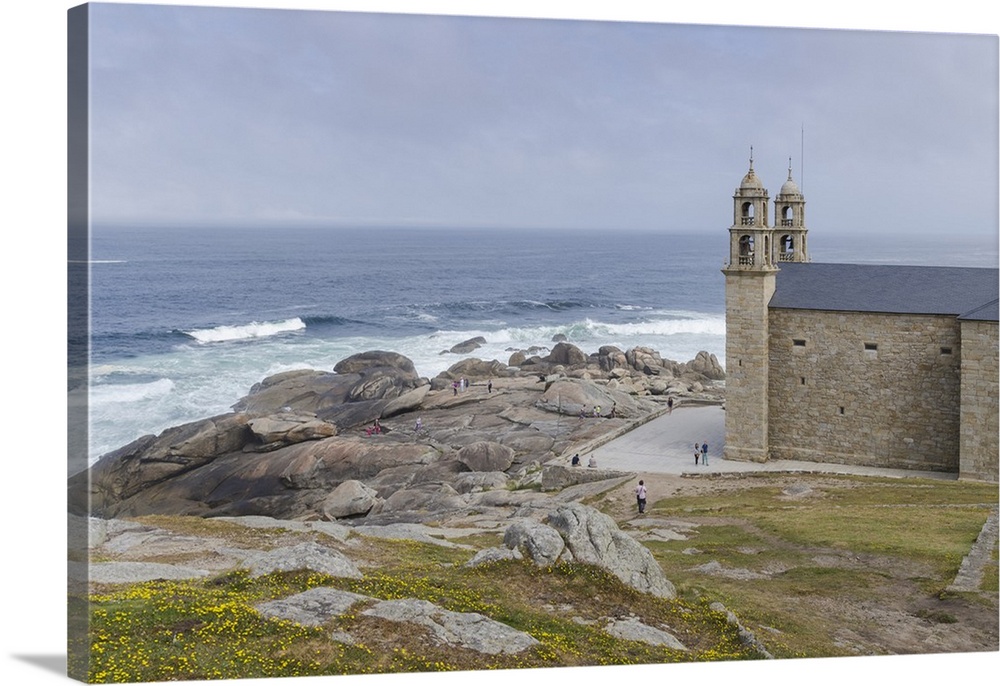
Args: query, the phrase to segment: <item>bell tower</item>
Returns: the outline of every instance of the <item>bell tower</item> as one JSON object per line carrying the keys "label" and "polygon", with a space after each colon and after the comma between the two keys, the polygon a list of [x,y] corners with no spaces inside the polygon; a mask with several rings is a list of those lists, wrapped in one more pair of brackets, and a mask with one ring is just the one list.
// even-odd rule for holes
{"label": "bell tower", "polygon": [[807,230],[805,220],[805,200],[798,186],[792,179],[791,158],[789,162],[788,177],[774,201],[775,222],[774,227],[775,254],[778,262],[808,262]]}
{"label": "bell tower", "polygon": [[753,152],[751,148],[749,169],[733,197],[733,223],[730,229],[730,258],[728,268],[755,270],[772,266],[771,232],[768,221],[769,194],[753,170]]}
{"label": "bell tower", "polygon": [[753,151],[751,147],[750,167],[733,197],[734,215],[730,233],[729,263],[722,270],[725,276],[726,328],[726,390],[724,459],[763,462],[768,461],[768,417],[769,347],[768,304],[774,292],[777,269],[773,244],[774,230],[768,226],[767,215],[769,195],[753,169]]}

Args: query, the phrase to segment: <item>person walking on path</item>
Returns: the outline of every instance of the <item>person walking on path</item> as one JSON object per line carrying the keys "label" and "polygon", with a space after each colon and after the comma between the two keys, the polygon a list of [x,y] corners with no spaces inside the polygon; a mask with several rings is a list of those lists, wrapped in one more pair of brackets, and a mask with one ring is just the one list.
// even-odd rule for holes
{"label": "person walking on path", "polygon": [[708,466],[708,447],[707,442],[702,442],[701,448],[702,460],[702,464]]}
{"label": "person walking on path", "polygon": [[667,402],[668,406],[668,414],[671,414],[674,402],[672,397],[669,397]]}
{"label": "person walking on path", "polygon": [[647,491],[643,480],[640,480],[638,485],[635,490],[637,500],[638,510],[640,514],[644,513],[646,503]]}

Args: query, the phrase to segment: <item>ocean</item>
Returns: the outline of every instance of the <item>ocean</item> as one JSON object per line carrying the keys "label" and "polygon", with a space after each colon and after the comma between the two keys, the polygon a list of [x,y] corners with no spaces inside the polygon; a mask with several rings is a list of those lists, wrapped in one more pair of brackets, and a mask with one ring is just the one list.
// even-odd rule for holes
{"label": "ocean", "polygon": [[[391,350],[411,358],[421,376],[432,377],[468,356],[507,362],[513,350],[537,346],[551,348],[558,333],[589,354],[604,345],[653,347],[664,357],[684,363],[704,349],[725,364],[724,280],[720,271],[727,256],[728,231],[677,232],[408,228],[175,228],[143,227],[94,227],[90,247],[90,461],[145,434],[225,412],[257,382],[274,373],[303,368],[330,370],[342,359],[365,350]],[[810,232],[810,250],[813,261],[997,267],[996,238],[940,241],[939,237],[828,237]],[[466,356],[444,352],[472,337],[484,337],[486,344]]]}

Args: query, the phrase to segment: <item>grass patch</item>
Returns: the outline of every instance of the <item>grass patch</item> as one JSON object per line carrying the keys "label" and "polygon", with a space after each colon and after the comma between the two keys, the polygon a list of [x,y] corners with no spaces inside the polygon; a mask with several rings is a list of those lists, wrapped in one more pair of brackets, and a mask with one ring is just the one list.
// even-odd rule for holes
{"label": "grass patch", "polygon": [[[526,561],[507,561],[466,569],[469,551],[407,541],[368,541],[364,554],[381,565],[360,579],[342,579],[306,572],[273,574],[252,579],[246,571],[236,571],[203,581],[138,583],[91,596],[90,681],[100,683],[500,669],[635,664],[758,658],[759,654],[743,645],[735,628],[704,602],[669,601],[640,594],[601,569],[582,564],[559,564],[543,568]],[[450,611],[479,613],[531,634],[541,644],[518,655],[486,655],[436,642],[427,631],[411,626],[401,627],[351,610],[318,629],[262,617],[253,606],[267,600],[284,597],[318,586],[330,586],[363,594],[375,599],[413,598],[430,601]],[[651,626],[666,627],[689,648],[683,651],[615,638],[604,630],[609,618],[635,616]],[[346,633],[349,643],[335,639]]]}
{"label": "grass patch", "polygon": [[[899,596],[904,587],[913,598],[936,599],[953,580],[964,556],[971,548],[997,499],[996,485],[934,480],[843,477],[803,478],[755,475],[737,486],[724,480],[713,494],[665,498],[654,503],[651,516],[674,517],[696,525],[686,540],[647,544],[685,599],[720,599],[779,657],[856,655],[858,647],[842,639],[845,626],[863,635],[872,619],[846,608],[879,606]],[[940,625],[960,621],[950,611],[923,609],[914,616]],[[996,549],[992,564],[987,566],[980,589],[997,592]],[[870,646],[865,649],[877,654],[880,648]]]}
{"label": "grass patch", "polygon": [[807,499],[784,499],[781,487],[767,485],[715,496],[668,499],[657,503],[653,512],[670,516],[697,517],[738,517],[765,533],[798,546],[826,547],[863,553],[897,555],[934,565],[941,576],[953,575],[979,533],[997,499],[996,488],[987,484],[923,480],[874,480],[867,482],[856,477],[831,477]]}

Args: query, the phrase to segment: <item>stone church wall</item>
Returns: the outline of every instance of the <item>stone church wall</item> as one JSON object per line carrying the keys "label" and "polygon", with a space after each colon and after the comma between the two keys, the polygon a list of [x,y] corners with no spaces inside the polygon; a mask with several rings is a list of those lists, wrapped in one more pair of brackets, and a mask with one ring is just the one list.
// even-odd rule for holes
{"label": "stone church wall", "polygon": [[998,482],[998,463],[1000,427],[1000,404],[998,400],[1000,369],[998,362],[998,326],[996,322],[966,321],[961,324],[962,341],[961,422],[961,463],[959,473],[960,478]]}
{"label": "stone church wall", "polygon": [[769,313],[770,344],[769,407],[770,457],[907,469],[957,472],[959,467],[961,331],[957,319],[949,317],[772,309]]}

